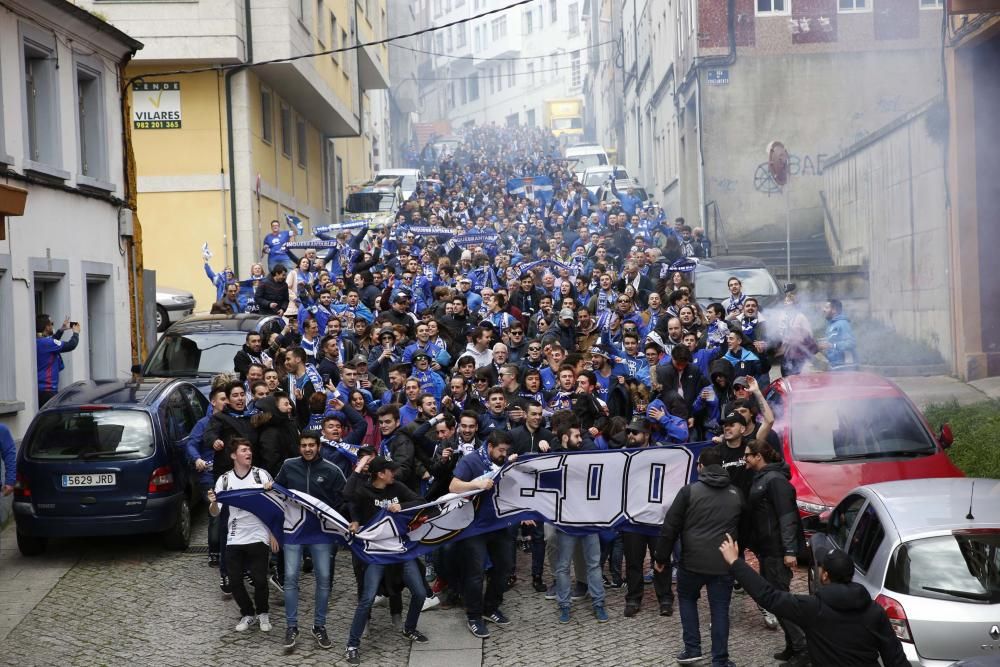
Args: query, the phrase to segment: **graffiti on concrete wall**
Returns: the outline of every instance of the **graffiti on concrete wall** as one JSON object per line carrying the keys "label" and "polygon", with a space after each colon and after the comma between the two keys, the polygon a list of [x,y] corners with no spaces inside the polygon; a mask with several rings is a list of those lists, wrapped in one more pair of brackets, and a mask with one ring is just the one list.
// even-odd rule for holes
{"label": "graffiti on concrete wall", "polygon": [[[803,155],[789,154],[789,176],[794,177],[812,177],[821,175],[824,161],[829,157],[827,154],[820,153],[813,155],[807,154]],[[769,171],[767,162],[763,162],[756,167],[753,181],[755,190],[765,194],[772,194],[780,192],[781,188],[774,180]]]}

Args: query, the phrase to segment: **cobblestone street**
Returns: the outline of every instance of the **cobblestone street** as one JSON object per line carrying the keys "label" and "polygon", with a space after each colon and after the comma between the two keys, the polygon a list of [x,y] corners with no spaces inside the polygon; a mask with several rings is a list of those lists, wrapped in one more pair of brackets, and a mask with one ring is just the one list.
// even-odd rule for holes
{"label": "cobblestone street", "polygon": [[[205,554],[164,552],[156,541],[135,538],[56,541],[39,559],[24,559],[15,552],[12,529],[3,534],[3,580],[0,585],[4,614],[12,614],[14,583],[32,589],[53,584],[43,577],[32,583],[47,563],[69,567],[52,589],[27,613],[4,640],[4,663],[22,665],[211,665],[240,667],[263,664],[340,665],[356,592],[347,553],[338,556],[327,626],[335,647],[328,651],[318,649],[306,630],[311,623],[312,577],[305,574],[300,604],[300,626],[304,629],[293,655],[286,655],[281,645],[285,628],[283,608],[272,591],[272,632],[265,634],[256,629],[242,634],[232,631],[239,614],[233,602],[218,593],[216,570],[207,567]],[[681,648],[679,616],[658,617],[650,585],[642,611],[632,619],[623,618],[624,590],[608,590],[607,607],[612,621],[599,627],[586,601],[575,603],[572,621],[567,625],[557,624],[555,603],[534,592],[523,576],[506,597],[504,609],[514,622],[507,628],[490,627],[493,636],[482,643],[480,664],[497,666],[589,664],[651,665],[673,664],[672,656]],[[364,665],[466,665],[454,659],[461,653],[468,659],[469,651],[435,650],[479,645],[464,629],[461,610],[434,610],[423,615],[420,626],[431,638],[430,650],[415,651],[398,633],[392,632],[387,607],[376,607],[369,638],[361,645]],[[753,602],[741,594],[733,599],[730,657],[739,665],[774,665],[771,654],[783,647],[780,632],[767,631]],[[192,544],[205,545],[205,521],[199,521]],[[707,606],[702,617],[703,649],[709,651]],[[519,572],[529,571],[529,555],[519,552]]]}

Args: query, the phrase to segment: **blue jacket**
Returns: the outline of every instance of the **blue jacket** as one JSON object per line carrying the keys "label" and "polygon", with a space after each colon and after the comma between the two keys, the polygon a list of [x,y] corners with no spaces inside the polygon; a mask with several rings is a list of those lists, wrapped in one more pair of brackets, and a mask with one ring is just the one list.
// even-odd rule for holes
{"label": "blue jacket", "polygon": [[[647,419],[661,426],[663,430],[663,434],[662,439],[666,440],[666,444],[677,444],[687,442],[689,435],[687,422],[684,418],[677,417],[671,414],[665,404],[659,399],[655,399],[649,403],[647,410]],[[653,409],[659,409],[664,411],[664,416],[656,421],[649,412]],[[651,436],[650,442],[655,443],[657,439]],[[653,436],[659,435],[654,432]]]}
{"label": "blue jacket", "polygon": [[842,314],[838,314],[828,322],[825,334],[830,347],[824,352],[832,368],[846,364],[846,353],[855,351],[856,342],[850,322]]}
{"label": "blue jacket", "polygon": [[343,489],[347,480],[339,467],[320,457],[309,463],[299,456],[285,460],[275,478],[275,482],[291,490],[299,491],[310,495],[325,503],[338,512],[344,515]]}
{"label": "blue jacket", "polygon": [[[198,420],[184,441],[185,452],[189,463],[193,466],[196,460],[201,459],[210,464],[214,462],[215,452],[211,445],[206,445],[203,441],[204,432],[211,418],[210,414]],[[213,470],[209,469],[197,474],[199,483],[211,485],[213,481]]]}
{"label": "blue jacket", "polygon": [[219,273],[215,273],[206,261],[204,267],[207,276],[216,288],[217,293],[216,297],[216,301],[221,301],[224,297],[226,286],[229,282],[233,282],[235,278],[231,271],[225,270]]}
{"label": "blue jacket", "polygon": [[14,485],[16,477],[16,447],[11,432],[7,426],[0,424],[0,457],[2,457],[4,470],[3,485]]}
{"label": "blue jacket", "polygon": [[36,337],[36,355],[38,391],[58,392],[59,374],[63,369],[65,365],[61,357],[61,353],[74,350],[79,342],[79,336],[75,331],[67,342],[61,340],[63,330],[54,331],[53,337]]}

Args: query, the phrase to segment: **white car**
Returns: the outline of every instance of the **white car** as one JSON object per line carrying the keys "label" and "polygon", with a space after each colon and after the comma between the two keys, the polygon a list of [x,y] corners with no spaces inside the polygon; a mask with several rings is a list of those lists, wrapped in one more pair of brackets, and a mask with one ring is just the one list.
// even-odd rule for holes
{"label": "white car", "polygon": [[420,169],[404,168],[396,169],[384,169],[379,171],[376,175],[374,180],[378,181],[385,178],[402,178],[401,187],[404,200],[408,200],[416,189],[418,181],[424,178],[422,171]]}
{"label": "white car", "polygon": [[629,176],[624,166],[620,165],[598,165],[600,166],[590,167],[583,172],[582,183],[590,193],[596,195],[601,186],[606,185],[614,172],[615,178],[615,185],[618,190],[624,191],[631,187],[637,186]]}
{"label": "white car", "polygon": [[584,171],[589,168],[604,165],[608,165],[609,161],[605,150],[600,144],[579,144],[565,149],[565,158],[576,162],[572,167],[578,179],[582,179]]}
{"label": "white car", "polygon": [[[811,536],[812,563],[820,562],[832,546],[845,550],[855,561],[854,581],[863,585],[877,604],[883,607],[911,665],[925,667],[945,667],[963,658],[1000,657],[1000,480],[976,478],[932,478],[884,482],[855,488],[833,509],[824,531]],[[817,572],[814,564],[809,571],[810,590],[815,587]]]}
{"label": "white car", "polygon": [[193,313],[195,306],[195,298],[191,292],[163,286],[156,286],[156,324],[157,332],[163,332],[173,323]]}

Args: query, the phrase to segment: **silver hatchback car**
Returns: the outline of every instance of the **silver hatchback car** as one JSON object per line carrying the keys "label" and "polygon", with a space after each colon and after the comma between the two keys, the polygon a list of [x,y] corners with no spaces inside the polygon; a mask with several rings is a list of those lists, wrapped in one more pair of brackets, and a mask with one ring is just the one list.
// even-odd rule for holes
{"label": "silver hatchback car", "polygon": [[[824,531],[810,537],[814,564],[833,546],[844,549],[855,561],[855,581],[862,584],[885,610],[912,666],[945,667],[960,659],[977,657],[1000,660],[1000,480],[963,478],[901,480],[856,487],[833,510]],[[810,590],[814,589],[817,575],[815,564],[809,571]]]}

